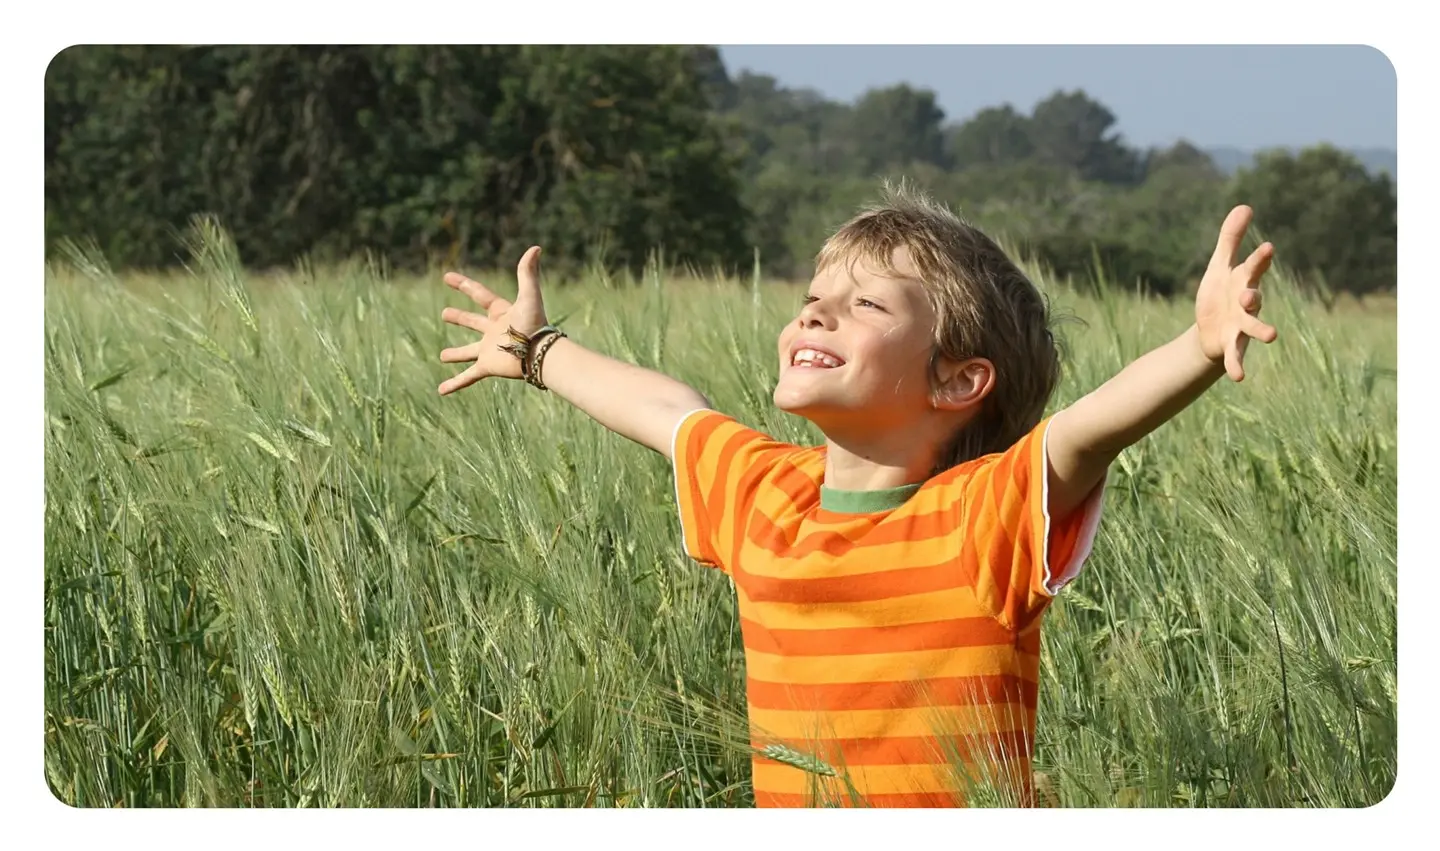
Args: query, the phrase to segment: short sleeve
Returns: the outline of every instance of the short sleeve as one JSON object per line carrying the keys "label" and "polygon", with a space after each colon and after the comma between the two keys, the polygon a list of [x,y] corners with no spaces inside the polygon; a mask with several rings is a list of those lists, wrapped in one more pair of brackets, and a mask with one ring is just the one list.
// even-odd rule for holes
{"label": "short sleeve", "polygon": [[1049,469],[1046,439],[1051,419],[1046,418],[1007,451],[986,456],[965,466],[965,474],[955,481],[960,490],[960,526],[965,537],[961,555],[968,573],[975,577],[978,597],[995,611],[1002,623],[1013,629],[1025,629],[1044,609],[1055,595],[1077,575],[1090,553],[1102,512],[1106,476],[1070,515],[1057,521],[1048,512]]}
{"label": "short sleeve", "polygon": [[754,504],[755,496],[768,474],[799,449],[743,425],[730,417],[712,410],[700,409],[685,415],[678,424],[671,444],[676,493],[684,551],[694,560],[729,573],[744,525]]}

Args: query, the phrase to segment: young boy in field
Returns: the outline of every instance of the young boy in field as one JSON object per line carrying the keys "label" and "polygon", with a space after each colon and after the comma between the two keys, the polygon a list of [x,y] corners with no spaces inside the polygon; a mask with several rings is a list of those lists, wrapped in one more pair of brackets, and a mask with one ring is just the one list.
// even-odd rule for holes
{"label": "young boy in field", "polygon": [[[606,427],[672,459],[685,553],[733,578],[746,656],[748,713],[754,739],[753,782],[756,806],[857,805],[887,807],[964,805],[973,782],[1011,790],[1011,803],[1032,803],[1031,760],[1038,688],[1041,614],[1085,562],[1097,529],[1108,467],[1121,451],[1165,423],[1223,375],[1240,382],[1247,340],[1274,341],[1277,331],[1259,320],[1259,282],[1274,254],[1268,242],[1234,265],[1252,215],[1248,207],[1230,211],[1195,299],[1195,324],[1068,408],[1043,418],[1060,372],[1047,306],[1036,288],[990,239],[930,200],[901,189],[846,223],[823,245],[802,309],[779,335],[776,405],[813,422],[827,439],[821,447],[788,446],[713,410],[703,394],[671,378],[592,352],[547,325],[538,277],[539,247],[522,256],[514,304],[454,272],[445,283],[471,297],[488,315],[446,308],[443,320],[482,333],[480,341],[441,352],[442,362],[473,364],[438,388],[447,395],[487,377],[523,378],[568,400]],[[796,751],[824,762],[797,768]]]}

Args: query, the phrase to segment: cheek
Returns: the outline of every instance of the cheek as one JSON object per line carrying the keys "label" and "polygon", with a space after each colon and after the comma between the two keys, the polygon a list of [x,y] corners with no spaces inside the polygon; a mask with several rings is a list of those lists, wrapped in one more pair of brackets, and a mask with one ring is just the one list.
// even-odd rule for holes
{"label": "cheek", "polygon": [[879,333],[860,342],[853,348],[857,362],[863,367],[856,372],[863,373],[865,382],[883,384],[888,391],[895,392],[897,388],[904,392],[921,390],[928,387],[928,349],[919,349],[911,342],[903,339],[903,332],[898,330],[887,333]]}
{"label": "cheek", "polygon": [[877,329],[872,332],[852,338],[847,348],[852,358],[867,371],[891,373],[904,369],[904,365],[910,360],[900,333],[895,331],[883,332]]}

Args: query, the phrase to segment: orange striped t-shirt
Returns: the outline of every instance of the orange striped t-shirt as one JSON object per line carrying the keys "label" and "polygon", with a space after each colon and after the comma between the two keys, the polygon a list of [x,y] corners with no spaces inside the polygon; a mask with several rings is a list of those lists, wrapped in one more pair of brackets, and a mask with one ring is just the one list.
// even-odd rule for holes
{"label": "orange striped t-shirt", "polygon": [[1075,576],[1090,550],[1102,509],[1103,481],[1071,516],[1053,524],[1046,510],[1045,420],[1009,450],[963,463],[919,485],[878,492],[842,492],[823,487],[825,449],[784,444],[713,410],[689,413],[676,428],[673,453],[683,544],[688,556],[728,573],[736,590],[747,669],[747,706],[755,754],[752,764],[756,806],[962,807],[979,795],[1002,805],[1028,805],[1039,669],[1040,615],[1059,588]]}

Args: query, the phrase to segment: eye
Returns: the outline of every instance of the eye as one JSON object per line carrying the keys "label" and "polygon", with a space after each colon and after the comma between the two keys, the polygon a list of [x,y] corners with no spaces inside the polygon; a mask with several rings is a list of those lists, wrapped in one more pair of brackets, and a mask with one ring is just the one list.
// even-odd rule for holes
{"label": "eye", "polygon": [[808,304],[818,300],[818,297],[810,294],[807,294],[803,297],[802,302],[804,304]]}
{"label": "eye", "polygon": [[885,309],[869,299],[863,298],[857,300],[857,304],[860,306],[883,311]]}

